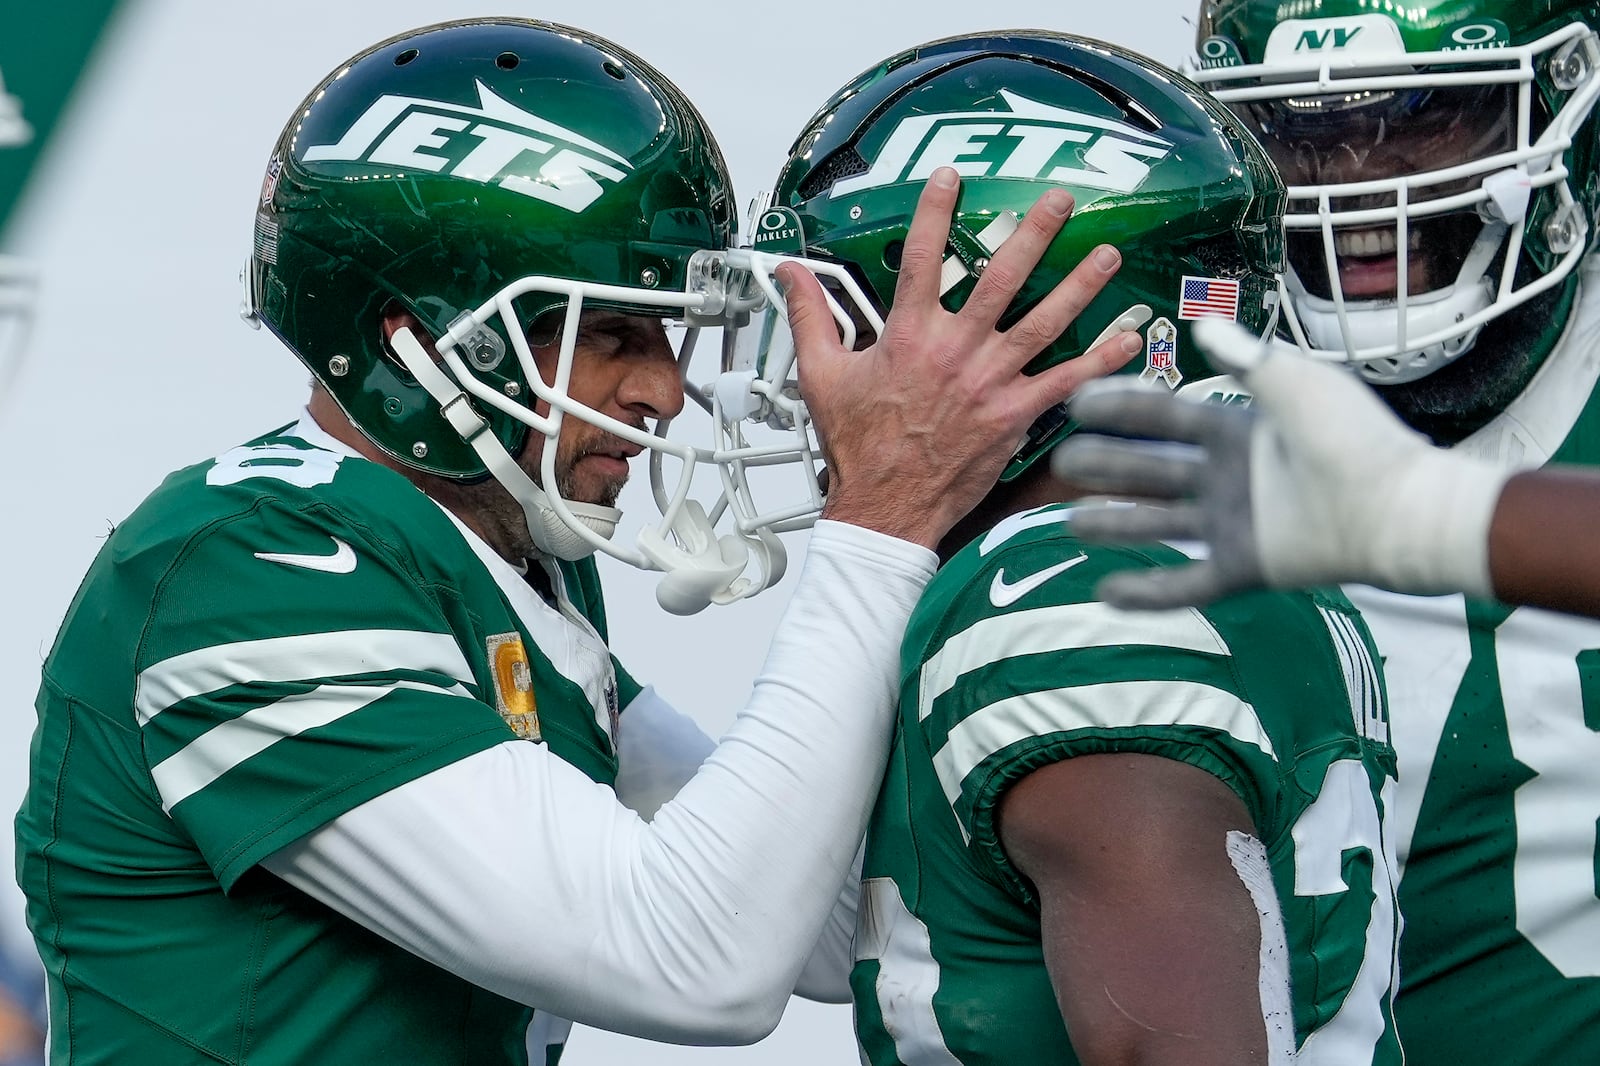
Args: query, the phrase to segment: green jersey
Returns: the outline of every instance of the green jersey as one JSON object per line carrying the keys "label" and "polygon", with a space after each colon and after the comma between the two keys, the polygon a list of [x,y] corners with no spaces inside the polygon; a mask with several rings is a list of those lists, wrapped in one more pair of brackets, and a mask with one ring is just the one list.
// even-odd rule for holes
{"label": "green jersey", "polygon": [[[1303,1062],[1350,1064],[1400,1063],[1390,998],[1397,941],[1391,862],[1381,824],[1395,773],[1382,686],[1360,618],[1338,594],[1238,596],[1202,611],[1124,614],[1093,600],[1096,581],[1117,568],[1170,564],[1180,553],[1087,545],[1074,539],[1059,507],[1015,515],[955,556],[936,576],[910,621],[903,652],[900,712],[887,775],[869,824],[852,984],[863,1057],[874,1065],[1076,1064],[1043,957],[1038,902],[1002,848],[994,819],[1006,788],[1039,767],[1082,754],[1135,751],[1178,760],[1211,772],[1241,798],[1252,817],[1267,860],[1251,893],[1281,915],[1293,1000],[1263,1020],[1285,1050],[1290,1025]],[[1275,934],[1263,923],[1263,953]]]}
{"label": "green jersey", "polygon": [[400,475],[380,465],[309,444],[312,428],[282,430],[171,476],[107,540],[74,599],[43,670],[27,797],[16,821],[18,874],[48,978],[54,1062],[127,1066],[233,1063],[272,1066],[336,1063],[524,1064],[531,1011],[423,961],[278,880],[258,865],[264,857],[371,798],[457,760],[519,737],[538,742],[598,782],[614,782],[616,713],[639,689],[608,653],[596,572],[588,561],[556,574],[557,606],[540,612],[517,606],[451,518]]}
{"label": "green jersey", "polygon": [[[1397,1016],[1411,1066],[1445,1066],[1481,1062],[1507,1066],[1600,1062],[1600,863],[1595,844],[1600,805],[1600,622],[1457,596],[1407,597],[1354,587],[1348,592],[1369,622],[1386,666],[1401,773],[1394,823],[1401,868],[1400,899],[1404,922]],[[1600,333],[1600,278],[1592,261],[1565,338],[1532,383],[1500,417],[1456,447],[1483,457],[1529,465],[1550,461],[1600,466]]]}

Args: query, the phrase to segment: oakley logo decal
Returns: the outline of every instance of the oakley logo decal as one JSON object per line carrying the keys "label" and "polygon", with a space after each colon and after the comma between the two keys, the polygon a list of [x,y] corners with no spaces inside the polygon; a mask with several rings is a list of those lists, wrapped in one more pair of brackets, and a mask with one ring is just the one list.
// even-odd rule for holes
{"label": "oakley logo decal", "polygon": [[388,94],[375,100],[336,143],[313,146],[305,151],[304,161],[365,161],[387,167],[441,173],[523,194],[579,214],[604,194],[605,182],[618,183],[633,168],[629,160],[604,146],[515,106],[478,81],[479,107]]}
{"label": "oakley logo decal", "polygon": [[[888,138],[868,172],[839,180],[831,189],[834,196],[848,195],[867,189],[927,179],[937,167],[949,165],[964,176],[1036,178],[1124,193],[1134,192],[1145,181],[1153,165],[1169,155],[1174,145],[1162,138],[1118,122],[1034,101],[1008,90],[1000,90],[999,97],[1010,110],[919,115],[903,119]],[[1056,162],[1066,149],[1069,160],[1082,166]]]}
{"label": "oakley logo decal", "polygon": [[1496,20],[1460,24],[1447,32],[1437,48],[1442,51],[1500,49],[1510,47],[1510,34],[1504,23]]}
{"label": "oakley logo decal", "polygon": [[1199,47],[1198,52],[1201,68],[1211,69],[1240,66],[1245,64],[1237,46],[1231,39],[1220,36],[1208,37]]}

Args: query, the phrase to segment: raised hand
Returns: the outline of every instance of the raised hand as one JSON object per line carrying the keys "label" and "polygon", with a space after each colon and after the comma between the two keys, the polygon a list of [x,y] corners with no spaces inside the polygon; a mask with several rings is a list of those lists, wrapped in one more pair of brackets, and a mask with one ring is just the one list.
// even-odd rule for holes
{"label": "raised hand", "polygon": [[796,346],[800,385],[825,454],[830,482],[823,516],[868,527],[931,547],[990,490],[1034,418],[1088,381],[1122,367],[1142,346],[1137,333],[1118,333],[1081,356],[1030,377],[1021,368],[1058,337],[1089,304],[1122,263],[1117,250],[1099,247],[1021,320],[1003,333],[995,325],[1072,211],[1072,196],[1062,188],[1046,192],[995,254],[960,312],[950,313],[939,302],[940,273],[960,183],[954,170],[940,167],[926,183],[905,242],[895,297],[880,337],[864,351],[852,352],[842,346],[819,282],[801,266],[787,263],[778,270]]}

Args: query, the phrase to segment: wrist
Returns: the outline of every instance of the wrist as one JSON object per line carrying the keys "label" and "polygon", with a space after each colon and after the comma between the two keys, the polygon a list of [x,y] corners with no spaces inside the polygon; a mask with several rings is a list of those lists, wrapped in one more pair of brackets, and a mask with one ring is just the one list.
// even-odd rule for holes
{"label": "wrist", "polygon": [[1377,563],[1380,585],[1418,594],[1438,594],[1458,591],[1474,597],[1492,598],[1488,548],[1489,530],[1495,506],[1505,483],[1515,471],[1454,452],[1427,448],[1408,464],[1385,504],[1389,516],[1374,547],[1389,549]]}
{"label": "wrist", "polygon": [[920,507],[896,493],[884,492],[867,499],[855,500],[847,496],[830,494],[825,501],[820,518],[870,530],[932,550],[937,550],[939,542],[950,527],[950,522],[940,522],[936,508]]}

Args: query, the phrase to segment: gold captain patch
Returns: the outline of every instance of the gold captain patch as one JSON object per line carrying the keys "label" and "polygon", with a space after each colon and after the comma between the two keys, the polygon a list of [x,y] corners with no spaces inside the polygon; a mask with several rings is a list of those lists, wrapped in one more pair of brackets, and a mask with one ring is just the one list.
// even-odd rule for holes
{"label": "gold captain patch", "polygon": [[531,667],[524,643],[520,636],[515,632],[489,636],[486,647],[493,678],[496,708],[502,718],[519,738],[536,742],[542,740],[535,696],[532,684]]}

